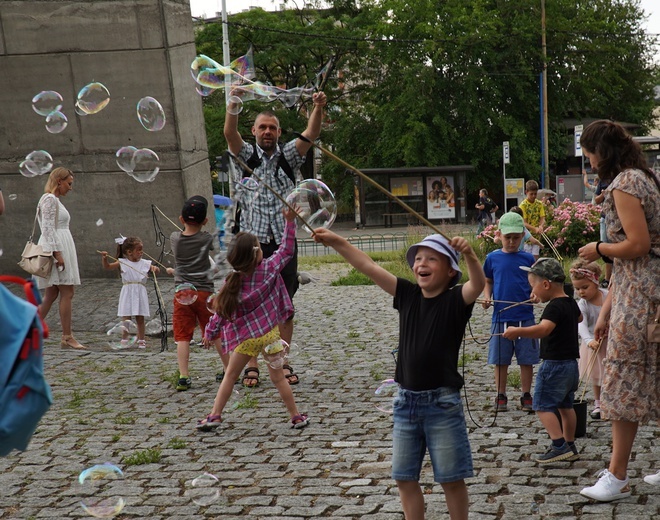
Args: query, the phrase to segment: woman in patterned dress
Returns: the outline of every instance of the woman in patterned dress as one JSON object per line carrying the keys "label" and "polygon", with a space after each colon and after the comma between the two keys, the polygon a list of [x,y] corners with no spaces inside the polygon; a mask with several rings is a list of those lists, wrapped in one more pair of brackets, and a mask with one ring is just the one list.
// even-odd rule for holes
{"label": "woman in patterned dress", "polygon": [[601,399],[602,416],[612,421],[612,453],[608,469],[602,471],[599,479],[594,486],[583,488],[581,494],[595,500],[607,502],[630,496],[631,492],[627,475],[627,469],[638,425],[659,420],[658,405],[660,401],[660,369],[659,344],[649,342],[647,334],[647,325],[651,323],[660,304],[660,182],[654,172],[647,167],[644,154],[640,146],[621,125],[608,121],[596,121],[587,127],[581,137],[581,144],[585,154],[597,170],[600,179],[611,179],[603,204],[609,242],[596,242],[588,244],[579,250],[580,257],[590,262],[600,258],[614,263],[609,294],[604,303],[595,328],[596,339],[607,334],[608,338]]}

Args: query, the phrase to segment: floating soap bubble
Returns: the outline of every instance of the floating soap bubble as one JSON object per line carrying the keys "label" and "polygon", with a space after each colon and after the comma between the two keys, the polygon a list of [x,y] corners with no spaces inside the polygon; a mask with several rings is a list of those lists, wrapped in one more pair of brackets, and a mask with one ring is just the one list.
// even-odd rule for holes
{"label": "floating soap bubble", "polygon": [[76,104],[82,111],[88,115],[97,113],[104,109],[108,104],[110,100],[110,95],[108,90],[102,83],[94,82],[85,86],[79,91]]}
{"label": "floating soap bubble", "polygon": [[190,305],[194,303],[197,299],[197,292],[196,288],[193,284],[189,283],[183,283],[178,285],[175,289],[175,293],[174,297],[177,302],[183,305]]}
{"label": "floating soap bubble", "polygon": [[8,198],[10,201],[14,201],[17,200],[17,195],[15,194],[10,194],[9,193]]}
{"label": "floating soap bubble", "polygon": [[166,119],[164,111],[160,103],[153,97],[148,96],[139,100],[137,107],[137,112],[138,120],[145,129],[152,132],[159,131],[165,126]]}
{"label": "floating soap bubble", "polygon": [[25,159],[25,164],[26,168],[36,175],[42,175],[50,172],[53,166],[53,160],[51,155],[46,150],[35,150],[27,155]]}
{"label": "floating soap bubble", "polygon": [[206,97],[211,95],[214,91],[215,90],[198,84],[196,84],[195,91],[201,96]]}
{"label": "floating soap bubble", "polygon": [[126,503],[120,493],[124,476],[122,471],[117,467],[109,463],[92,466],[80,473],[78,479],[81,489],[82,498],[80,504],[85,513],[96,518],[112,518],[120,514]]}
{"label": "floating soap bubble", "polygon": [[207,56],[202,54],[197,56],[192,62],[190,68],[192,77],[196,82],[200,72],[206,70],[213,70],[220,69],[221,65],[219,63]]}
{"label": "floating soap bubble", "polygon": [[232,115],[238,115],[243,109],[243,102],[241,98],[237,96],[233,95],[228,97],[227,102],[227,112]]}
{"label": "floating soap bubble", "polygon": [[299,356],[301,352],[300,346],[296,343],[292,341],[289,345],[285,342],[284,342],[286,354],[287,359],[294,358]]}
{"label": "floating soap bubble", "polygon": [[63,107],[63,98],[57,91],[43,91],[33,97],[32,102],[33,111],[42,116],[48,116],[51,112],[58,111]]}
{"label": "floating soap bubble", "polygon": [[240,182],[241,186],[246,189],[251,191],[255,191],[258,189],[259,185],[258,181],[255,179],[251,177],[243,177]]}
{"label": "floating soap bubble", "polygon": [[206,302],[207,310],[212,313],[216,312],[214,308],[213,307],[213,303],[219,292],[215,292],[217,293],[212,294],[207,297]]}
{"label": "floating soap bubble", "polygon": [[272,369],[281,369],[288,359],[288,350],[289,346],[286,341],[280,339],[275,342],[263,347],[262,354],[265,361]]}
{"label": "floating soap bubble", "polygon": [[161,334],[162,330],[162,326],[161,322],[159,318],[154,318],[145,324],[145,334],[151,336],[156,336]]}
{"label": "floating soap bubble", "polygon": [[380,411],[390,414],[393,413],[393,400],[398,392],[398,384],[392,379],[387,379],[382,382],[375,392],[376,398],[376,408]]}
{"label": "floating soap bubble", "polygon": [[49,133],[56,134],[61,132],[67,127],[68,123],[68,119],[62,112],[58,111],[53,111],[47,115],[45,122],[46,129]]}
{"label": "floating soap bubble", "polygon": [[116,151],[116,160],[117,164],[124,172],[129,173],[133,172],[135,166],[134,155],[138,148],[131,146],[125,146]]}
{"label": "floating soap bubble", "polygon": [[132,172],[128,172],[134,179],[142,183],[151,182],[154,180],[159,172],[159,158],[157,154],[151,150],[146,148],[135,150],[133,157],[134,168]]}
{"label": "floating soap bubble", "polygon": [[215,476],[209,473],[205,473],[197,477],[188,484],[184,495],[189,498],[194,504],[201,506],[207,506],[216,502],[220,498],[221,490],[220,480]]}
{"label": "floating soap bubble", "polygon": [[38,174],[33,172],[33,170],[37,170],[38,168],[31,160],[29,166],[27,161],[22,161],[19,165],[19,172],[25,177],[29,178],[37,176]]}
{"label": "floating soap bubble", "polygon": [[77,102],[74,106],[74,110],[76,113],[77,114],[81,116],[86,116],[87,114],[86,112],[82,110],[82,109],[78,103]]}
{"label": "floating soap bubble", "polygon": [[110,348],[114,350],[120,350],[130,348],[134,346],[137,340],[136,334],[137,326],[130,320],[123,320],[111,328],[107,333],[107,343]]}
{"label": "floating soap bubble", "polygon": [[330,228],[337,215],[337,206],[335,198],[331,190],[323,182],[313,179],[309,179],[299,183],[297,187],[288,195],[286,199],[289,204],[293,206],[297,206],[297,210],[300,216],[309,224],[309,228],[304,225],[304,229],[310,233],[314,229],[319,227]]}

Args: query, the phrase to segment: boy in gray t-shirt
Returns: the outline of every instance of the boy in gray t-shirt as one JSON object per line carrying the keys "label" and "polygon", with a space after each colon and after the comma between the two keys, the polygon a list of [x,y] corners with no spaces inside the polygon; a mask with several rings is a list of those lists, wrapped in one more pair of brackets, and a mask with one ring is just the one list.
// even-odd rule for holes
{"label": "boy in gray t-shirt", "polygon": [[[175,268],[168,268],[167,273],[173,275],[177,287],[174,298],[173,329],[175,341],[177,345],[177,356],[179,371],[177,390],[184,391],[191,387],[191,379],[189,375],[189,362],[190,344],[195,329],[198,324],[203,332],[212,314],[207,307],[207,300],[214,290],[209,254],[212,249],[213,235],[201,229],[207,222],[207,200],[201,196],[193,196],[185,202],[181,213],[180,220],[184,227],[183,231],[173,232],[170,238],[175,262]],[[216,346],[225,368],[228,356],[221,353],[219,339]]]}

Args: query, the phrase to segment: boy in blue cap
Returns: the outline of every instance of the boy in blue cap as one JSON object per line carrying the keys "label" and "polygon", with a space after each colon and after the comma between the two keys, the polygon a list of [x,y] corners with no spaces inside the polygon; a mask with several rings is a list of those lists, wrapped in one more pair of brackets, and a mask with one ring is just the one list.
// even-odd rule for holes
{"label": "boy in blue cap", "polygon": [[[484,274],[475,252],[464,238],[458,236],[448,241],[443,235],[431,235],[408,249],[406,258],[416,278],[417,284],[395,276],[377,264],[365,253],[351,245],[347,240],[324,228],[314,230],[314,240],[334,248],[355,268],[367,276],[394,298],[393,302],[401,317],[395,380],[399,384],[398,397],[394,400],[392,474],[398,486],[405,518],[424,518],[424,495],[419,484],[421,467],[427,448],[430,455],[435,479],[443,488],[451,519],[467,519],[469,506],[467,487],[463,479],[473,476],[472,459],[460,392],[464,382],[457,368],[461,342],[476,299],[483,289],[485,282]],[[458,264],[460,252],[464,255],[470,280],[460,286],[461,272]]]}

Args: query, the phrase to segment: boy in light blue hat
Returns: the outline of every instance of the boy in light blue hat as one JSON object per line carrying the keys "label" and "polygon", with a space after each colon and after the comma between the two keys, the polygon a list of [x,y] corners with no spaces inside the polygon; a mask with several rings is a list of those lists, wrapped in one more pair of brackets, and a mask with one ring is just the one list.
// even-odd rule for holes
{"label": "boy in light blue hat", "polygon": [[[314,240],[334,248],[356,269],[370,278],[393,298],[394,308],[399,311],[400,329],[395,380],[400,386],[393,408],[393,440],[392,473],[398,487],[405,518],[424,518],[424,495],[419,484],[422,462],[428,448],[436,481],[442,485],[450,518],[467,518],[469,506],[467,487],[463,479],[473,477],[473,465],[460,392],[464,382],[458,371],[458,358],[462,339],[476,299],[484,288],[485,276],[475,252],[464,238],[456,237],[450,240],[441,235],[431,235],[409,248],[406,257],[417,283],[398,278],[377,264],[365,253],[351,245],[347,240],[324,228],[314,230]],[[458,285],[462,275],[458,264],[460,252],[464,255],[469,277],[465,284]]]}

